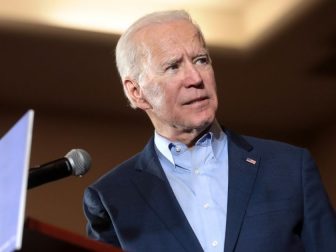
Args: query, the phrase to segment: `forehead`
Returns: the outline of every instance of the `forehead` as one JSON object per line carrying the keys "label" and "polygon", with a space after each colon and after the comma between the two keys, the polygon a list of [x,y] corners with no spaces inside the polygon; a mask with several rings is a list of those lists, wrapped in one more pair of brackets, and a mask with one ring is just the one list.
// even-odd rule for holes
{"label": "forehead", "polygon": [[164,53],[170,53],[174,51],[184,50],[191,51],[198,50],[201,48],[205,48],[205,44],[203,40],[202,36],[196,27],[190,21],[184,20],[179,20],[158,24],[152,24],[142,29],[139,33],[138,39],[140,39],[145,48],[155,55],[157,53],[161,54]]}

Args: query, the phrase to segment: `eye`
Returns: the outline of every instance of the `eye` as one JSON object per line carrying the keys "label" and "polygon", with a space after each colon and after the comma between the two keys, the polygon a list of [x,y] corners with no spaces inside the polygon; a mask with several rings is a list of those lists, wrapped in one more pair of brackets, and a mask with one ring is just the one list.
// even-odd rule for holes
{"label": "eye", "polygon": [[173,63],[171,64],[164,70],[169,71],[173,71],[178,69],[179,68],[179,64],[177,63]]}
{"label": "eye", "polygon": [[194,61],[195,64],[206,65],[210,63],[210,60],[208,56],[204,55],[204,56],[197,57]]}

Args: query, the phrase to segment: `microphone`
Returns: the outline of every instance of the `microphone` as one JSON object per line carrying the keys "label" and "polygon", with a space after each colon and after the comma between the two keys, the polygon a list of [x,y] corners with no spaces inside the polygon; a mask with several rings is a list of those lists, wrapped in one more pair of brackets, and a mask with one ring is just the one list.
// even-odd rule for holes
{"label": "microphone", "polygon": [[28,189],[30,189],[46,183],[60,179],[72,175],[81,177],[88,171],[91,165],[91,158],[89,154],[85,150],[81,149],[73,149],[64,156],[66,157],[52,161],[29,170],[28,183]]}

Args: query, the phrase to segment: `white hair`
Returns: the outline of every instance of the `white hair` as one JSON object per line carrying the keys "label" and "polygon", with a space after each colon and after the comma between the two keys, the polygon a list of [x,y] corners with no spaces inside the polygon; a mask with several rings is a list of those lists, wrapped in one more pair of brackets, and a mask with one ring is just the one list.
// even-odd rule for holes
{"label": "white hair", "polygon": [[[161,11],[152,13],[145,16],[139,19],[128,28],[122,35],[118,41],[115,52],[116,56],[116,63],[119,74],[123,83],[126,78],[129,78],[136,81],[140,84],[143,77],[147,71],[146,67],[150,56],[150,51],[144,44],[136,41],[135,36],[140,30],[150,25],[155,24],[160,24],[178,20],[185,20],[191,22],[195,26],[199,33],[203,41],[204,41],[203,35],[198,25],[193,22],[190,16],[186,11],[182,10],[174,10],[170,11]],[[129,96],[127,91],[124,85],[124,92],[129,101],[132,108],[136,108],[136,104],[133,104],[132,100]]]}

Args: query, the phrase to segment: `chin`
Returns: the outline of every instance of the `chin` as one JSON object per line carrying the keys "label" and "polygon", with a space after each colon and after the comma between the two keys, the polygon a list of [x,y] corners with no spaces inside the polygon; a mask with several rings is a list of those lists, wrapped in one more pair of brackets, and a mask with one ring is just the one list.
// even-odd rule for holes
{"label": "chin", "polygon": [[192,122],[193,126],[193,128],[197,129],[201,131],[205,130],[208,127],[212,124],[215,119],[215,118],[214,114],[213,116],[210,116],[202,118],[196,118],[196,120]]}

